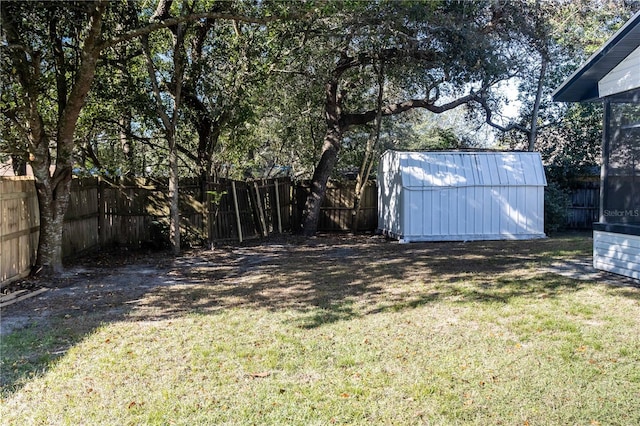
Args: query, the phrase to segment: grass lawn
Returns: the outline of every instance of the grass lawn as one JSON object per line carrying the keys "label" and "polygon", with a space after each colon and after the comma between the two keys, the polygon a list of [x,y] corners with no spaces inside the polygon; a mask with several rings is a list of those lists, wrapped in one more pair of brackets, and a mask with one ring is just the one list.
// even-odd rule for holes
{"label": "grass lawn", "polygon": [[[301,425],[365,424],[590,425],[640,425],[640,287],[576,280],[553,274],[546,269],[551,263],[590,255],[591,241],[585,234],[561,236],[539,241],[400,244],[377,238],[320,238],[309,241],[298,240],[195,252],[157,266],[154,273],[131,274],[132,266],[95,266],[72,282],[77,288],[105,285],[118,278],[120,287],[85,306],[87,299],[34,300],[5,313],[9,316],[47,304],[50,313],[2,336],[2,424],[137,425],[282,424]],[[159,282],[140,294],[130,295],[123,288]]]}

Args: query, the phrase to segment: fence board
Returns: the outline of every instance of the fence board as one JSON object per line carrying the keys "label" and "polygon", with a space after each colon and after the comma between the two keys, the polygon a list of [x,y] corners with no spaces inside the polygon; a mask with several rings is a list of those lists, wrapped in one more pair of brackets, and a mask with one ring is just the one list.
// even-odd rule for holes
{"label": "fence board", "polygon": [[570,196],[570,205],[567,210],[567,228],[572,229],[589,230],[593,228],[593,223],[599,221],[600,184],[599,179],[595,181],[582,181],[576,183],[576,187],[571,189]]}
{"label": "fence board", "polygon": [[236,182],[236,188],[238,199],[239,212],[242,229],[243,239],[249,239],[258,237],[260,234],[257,215],[257,207],[251,197],[252,187],[246,182]]}
{"label": "fence board", "polygon": [[213,195],[208,193],[207,204],[209,215],[209,232],[210,240],[227,240],[231,239],[238,240],[239,238],[234,204],[233,199],[233,191],[230,182],[211,182],[207,184],[208,191],[222,194],[218,204],[213,205]]}
{"label": "fence board", "polygon": [[81,178],[72,181],[69,205],[64,220],[62,242],[62,249],[63,253],[72,253],[76,254],[97,248],[100,244],[99,235],[97,231],[99,224],[99,218],[98,197],[99,183],[97,178]]}
{"label": "fence board", "polygon": [[[327,186],[324,202],[321,207],[318,231],[326,232],[347,231],[352,231],[353,208],[355,199],[355,181],[334,183],[330,182]],[[377,187],[375,182],[368,182],[364,192],[360,210],[357,217],[357,231],[374,231],[377,227]],[[297,185],[295,193],[296,207],[294,211],[296,215],[294,222],[299,228],[305,202],[309,192],[309,187],[307,183]]]}
{"label": "fence board", "polygon": [[39,230],[39,224],[38,205],[33,178],[15,177],[1,177],[0,182],[0,283],[7,284],[28,274],[31,266],[35,261]]}
{"label": "fence board", "polygon": [[153,223],[156,217],[168,214],[162,205],[162,200],[158,200],[155,196],[155,187],[152,182],[132,179],[105,180],[101,178],[100,183],[99,199],[104,217],[100,222],[100,246],[124,246],[137,248],[141,246],[143,242],[150,239],[153,227]]}

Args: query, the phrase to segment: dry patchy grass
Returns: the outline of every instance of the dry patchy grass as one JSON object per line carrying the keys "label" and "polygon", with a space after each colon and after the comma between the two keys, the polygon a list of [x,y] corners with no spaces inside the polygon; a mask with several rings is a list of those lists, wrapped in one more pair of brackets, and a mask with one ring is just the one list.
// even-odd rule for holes
{"label": "dry patchy grass", "polygon": [[401,245],[376,238],[320,238],[310,241],[294,239],[190,253],[174,261],[156,258],[115,268],[86,267],[63,288],[5,313],[10,317],[30,313],[27,326],[2,336],[2,424],[540,424],[640,424],[640,289],[571,279],[543,271],[551,262],[585,256],[590,251],[590,239],[580,236],[525,242],[436,243]]}

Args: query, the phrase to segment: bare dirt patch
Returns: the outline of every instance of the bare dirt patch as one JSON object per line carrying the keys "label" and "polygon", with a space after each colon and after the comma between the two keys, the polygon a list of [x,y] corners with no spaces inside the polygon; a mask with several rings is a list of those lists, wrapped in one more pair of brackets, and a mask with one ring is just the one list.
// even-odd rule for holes
{"label": "bare dirt patch", "polygon": [[[340,314],[349,315],[345,300],[374,310],[405,303],[425,303],[432,298],[443,297],[443,289],[427,287],[434,277],[452,283],[465,279],[481,281],[484,273],[515,271],[521,277],[527,274],[543,272],[551,273],[572,271],[575,278],[580,278],[582,269],[589,267],[585,255],[590,249],[590,238],[572,236],[532,241],[516,241],[425,243],[402,244],[377,236],[326,235],[311,239],[291,236],[239,245],[224,245],[211,250],[191,250],[175,258],[166,253],[105,253],[83,258],[68,266],[63,276],[53,281],[40,280],[25,281],[22,285],[35,289],[48,288],[46,292],[3,308],[1,312],[2,335],[22,327],[45,327],[48,321],[66,321],[71,328],[88,331],[102,324],[120,320],[141,321],[166,318],[191,312],[206,312],[227,308],[251,306],[273,309],[307,309],[313,307],[326,307]],[[575,250],[574,266],[554,263],[554,252]],[[611,275],[590,271],[585,277],[591,280],[605,279],[625,286],[633,283]],[[541,267],[537,271],[523,270],[525,263],[530,266],[532,260]],[[416,286],[404,287],[403,282],[417,283],[424,291],[414,295]],[[481,285],[494,287],[500,283],[488,282]],[[547,295],[555,289],[540,289]]]}

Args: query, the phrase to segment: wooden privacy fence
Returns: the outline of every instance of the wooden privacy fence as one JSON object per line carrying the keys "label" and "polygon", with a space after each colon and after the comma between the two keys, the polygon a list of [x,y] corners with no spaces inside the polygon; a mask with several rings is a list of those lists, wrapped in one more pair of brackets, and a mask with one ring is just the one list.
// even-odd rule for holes
{"label": "wooden privacy fence", "polygon": [[35,258],[39,233],[39,218],[37,198],[32,178],[22,177],[11,177],[9,178],[0,178],[0,283],[26,276],[29,272]]}
{"label": "wooden privacy fence", "polygon": [[568,229],[585,230],[589,230],[593,229],[593,223],[599,221],[600,184],[599,176],[594,179],[575,182],[573,187],[570,192],[570,205],[567,209],[567,220],[566,224]]}
{"label": "wooden privacy fence", "polygon": [[[71,257],[86,251],[115,246],[138,248],[142,246],[160,246],[168,242],[169,216],[168,188],[166,182],[154,179],[123,179],[83,178],[73,180],[69,206],[64,218],[62,247],[63,257]],[[203,183],[200,179],[186,179],[180,182],[180,206],[182,241],[186,245],[223,240],[243,240],[292,230],[292,182],[288,179],[266,180],[251,182],[224,180]],[[33,179],[28,177],[1,177],[0,185],[0,285],[26,276],[35,262],[39,232],[39,210]]]}
{"label": "wooden privacy fence", "polygon": [[[180,203],[182,240],[185,245],[219,241],[241,241],[300,229],[303,209],[310,186],[304,183],[294,185],[289,178],[243,182],[221,179],[205,183],[198,179],[185,179],[180,182]],[[118,246],[137,248],[143,246],[158,246],[168,242],[169,204],[166,181],[148,178],[109,180],[100,178],[73,179],[69,209],[65,216],[63,235],[63,256],[70,257],[89,250]],[[0,182],[0,285],[27,275],[35,261],[39,232],[39,215],[37,198],[32,177],[1,177]],[[321,212],[318,231],[354,231],[353,209],[355,190],[355,182],[331,182],[328,186]],[[598,221],[599,181],[579,182],[571,192],[571,205],[567,211],[567,227],[571,229],[591,229],[593,221]],[[360,210],[355,221],[356,231],[374,231],[377,227],[377,188],[374,182],[369,182],[365,188]]]}
{"label": "wooden privacy fence", "polygon": [[[287,179],[244,182],[221,179],[211,182],[203,182],[196,178],[181,180],[179,202],[182,241],[187,245],[196,245],[206,242],[248,239],[291,230],[291,181]],[[70,205],[65,221],[81,221],[95,218],[97,222],[92,229],[92,236],[72,239],[75,245],[62,253],[73,253],[93,246],[124,246],[137,248],[146,245],[157,246],[168,242],[169,216],[168,188],[166,182],[154,179],[129,179],[107,180],[101,179],[93,183],[79,182],[72,190],[81,192],[92,191],[97,185],[97,194],[79,195],[83,205],[76,208]],[[88,199],[95,195],[97,199],[96,205]]]}
{"label": "wooden privacy fence", "polygon": [[[289,178],[243,182],[223,179],[207,182],[197,179],[183,179],[180,183],[180,208],[182,241],[186,245],[218,241],[241,241],[300,229],[303,209],[309,190],[308,184],[293,185]],[[62,250],[64,257],[71,257],[90,250],[118,246],[137,248],[143,246],[157,247],[168,243],[169,215],[168,187],[166,181],[148,178],[128,179],[81,178],[72,180],[70,203],[64,219]],[[33,180],[27,177],[0,178],[0,283],[6,283],[26,275],[35,261],[39,232],[39,218],[38,203]],[[320,231],[352,231],[355,182],[329,183],[318,226]],[[371,231],[377,228],[377,192],[375,184],[371,182],[366,187],[356,224],[359,231]]]}
{"label": "wooden privacy fence", "polygon": [[292,211],[291,204],[293,187],[289,179],[276,179],[245,182],[228,180],[223,180],[213,183],[207,183],[205,192],[207,196],[206,203],[209,207],[208,221],[202,229],[206,230],[209,240],[234,240],[238,241],[292,230]]}
{"label": "wooden privacy fence", "polygon": [[[378,222],[377,187],[375,181],[369,181],[365,186],[361,203],[361,207],[354,222],[353,217],[353,209],[355,197],[355,181],[329,182],[324,201],[321,208],[318,226],[318,231],[326,232],[347,231],[373,231],[377,229]],[[302,215],[306,199],[310,191],[309,182],[302,182],[295,187],[296,229],[300,228]]]}

